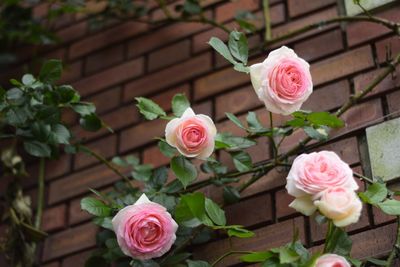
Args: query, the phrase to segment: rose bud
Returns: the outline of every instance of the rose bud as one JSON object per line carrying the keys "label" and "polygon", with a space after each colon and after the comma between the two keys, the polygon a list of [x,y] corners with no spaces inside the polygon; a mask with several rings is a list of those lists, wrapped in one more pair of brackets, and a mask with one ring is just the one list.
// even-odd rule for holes
{"label": "rose bud", "polygon": [[339,255],[335,254],[325,254],[318,258],[316,262],[315,263],[314,267],[351,267],[350,263],[343,257]]}

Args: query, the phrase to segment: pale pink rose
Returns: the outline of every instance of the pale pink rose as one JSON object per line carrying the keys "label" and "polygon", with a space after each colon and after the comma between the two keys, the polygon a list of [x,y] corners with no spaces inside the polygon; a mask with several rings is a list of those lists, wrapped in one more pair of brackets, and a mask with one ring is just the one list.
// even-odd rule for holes
{"label": "pale pink rose", "polygon": [[328,218],[338,227],[344,227],[349,225],[358,221],[360,217],[362,208],[362,204],[360,200],[355,192],[349,189],[340,187],[336,187],[325,190],[323,193],[320,200],[316,200],[314,203],[321,213]]}
{"label": "pale pink rose", "polygon": [[292,49],[283,46],[269,53],[268,57],[261,63],[253,64],[250,69],[251,82],[260,100],[264,102],[267,109],[271,112],[286,115],[290,114],[300,109],[301,105],[309,97],[313,90],[313,85],[308,63],[297,55]]}
{"label": "pale pink rose", "polygon": [[341,160],[339,156],[335,153],[330,151],[322,151],[318,152],[314,152],[309,154],[303,154],[297,157],[294,161],[288,175],[286,188],[289,194],[295,197],[302,197],[310,194],[314,199],[318,197],[318,194],[327,189],[333,187],[343,187],[352,190],[357,190],[358,186],[353,176],[353,173],[348,164]]}
{"label": "pale pink rose", "polygon": [[164,207],[156,203],[152,202],[143,194],[135,204],[126,207],[119,211],[112,220],[113,227],[119,245],[124,254],[136,259],[143,260],[159,257],[166,253],[172,246],[176,239],[176,233],[178,226],[171,216]]}
{"label": "pale pink rose", "polygon": [[343,257],[339,255],[335,254],[326,254],[320,257],[319,257],[315,263],[314,267],[351,267],[350,263]]}
{"label": "pale pink rose", "polygon": [[176,148],[183,155],[187,157],[194,157],[202,159],[208,158],[214,152],[215,137],[217,132],[216,128],[211,118],[205,115],[201,114],[196,115],[191,108],[187,108],[186,110],[180,118],[175,118],[168,123],[165,130],[166,140],[168,144]]}

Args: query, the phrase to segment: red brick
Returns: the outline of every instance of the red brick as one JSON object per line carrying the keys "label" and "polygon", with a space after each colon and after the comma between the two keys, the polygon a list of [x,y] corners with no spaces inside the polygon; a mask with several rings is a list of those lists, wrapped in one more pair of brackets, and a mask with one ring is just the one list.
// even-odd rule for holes
{"label": "red brick", "polygon": [[124,47],[121,43],[120,45],[110,46],[112,47],[107,48],[89,56],[86,58],[85,73],[93,73],[111,66],[122,62],[124,58]]}
{"label": "red brick", "polygon": [[316,0],[312,1],[304,0],[288,0],[288,4],[289,16],[294,17],[310,12],[326,6],[336,3],[336,1],[334,0]]}
{"label": "red brick", "polygon": [[95,74],[79,81],[73,84],[74,87],[79,90],[79,91],[82,96],[86,96],[99,91],[108,87],[116,85],[130,79],[132,79],[142,74],[143,72],[143,58],[132,60]]}
{"label": "red brick", "polygon": [[154,93],[159,90],[163,88],[173,86],[178,83],[194,77],[207,71],[211,68],[211,55],[207,53],[186,61],[182,63],[160,71],[151,74],[127,84],[124,89],[124,101],[131,101],[136,96],[142,96]]}
{"label": "red brick", "polygon": [[183,85],[177,86],[176,88],[170,89],[160,94],[157,94],[149,98],[156,102],[161,107],[165,110],[167,111],[171,110],[171,102],[173,98],[175,95],[180,93],[185,95],[189,100],[190,98],[190,86],[189,84],[185,84]]}
{"label": "red brick", "polygon": [[224,91],[230,88],[241,85],[247,82],[251,82],[249,76],[243,73],[236,72],[232,67],[230,67],[223,70],[216,72],[210,74],[195,81],[194,86],[194,96],[196,100],[204,99],[204,98]]}
{"label": "red brick", "polygon": [[[264,251],[274,247],[277,247],[285,244],[291,241],[293,234],[293,229],[296,227],[299,231],[301,240],[304,240],[304,222],[301,217],[271,225],[255,230],[255,236],[251,238],[241,239],[232,238],[232,247],[230,248],[228,239],[225,239],[207,244],[195,250],[195,257],[197,258],[206,260],[211,262],[229,250],[241,250]],[[238,254],[233,256],[230,256],[221,261],[221,266],[229,266],[236,263],[239,263]]]}
{"label": "red brick", "polygon": [[52,231],[60,229],[65,227],[66,223],[66,204],[62,204],[45,210],[43,214],[42,221],[42,229],[47,232],[48,231]]}
{"label": "red brick", "polygon": [[311,72],[313,79],[314,86],[339,78],[346,76],[373,66],[374,62],[371,49],[369,46],[365,46],[344,53],[331,58],[329,58],[311,65]]}
{"label": "red brick", "polygon": [[87,21],[84,21],[73,25],[69,27],[67,27],[57,32],[57,36],[64,42],[62,43],[67,43],[75,40],[85,35],[87,31],[88,26]]}
{"label": "red brick", "polygon": [[346,102],[350,96],[350,88],[349,83],[345,80],[337,82],[319,88],[312,93],[307,101],[303,104],[302,109],[306,110],[319,111],[329,111],[333,109],[338,108]]}
{"label": "red brick", "polygon": [[78,198],[71,201],[69,207],[69,212],[68,210],[69,216],[68,215],[69,220],[68,222],[69,224],[70,225],[76,224],[78,223],[89,220],[92,216],[87,212],[82,210],[80,206],[80,204],[81,198]]}
{"label": "red brick", "polygon": [[[272,37],[275,38],[286,34],[294,30],[299,29],[307,25],[329,19],[337,16],[337,9],[333,7],[334,8],[329,8],[321,11],[312,15],[300,18],[284,24],[280,26],[272,28]],[[280,43],[273,45],[273,47],[281,46],[282,44],[286,44],[289,42],[301,39],[316,33],[323,29],[328,29],[336,26],[333,24],[314,30],[308,32],[286,40]]]}
{"label": "red brick", "polygon": [[92,255],[93,251],[91,250],[88,251],[80,252],[71,256],[65,257],[62,261],[62,267],[72,267],[70,266],[79,267],[85,267],[85,263],[88,258]]}
{"label": "red brick", "polygon": [[32,8],[32,16],[37,19],[40,19],[47,15],[48,11],[49,5],[48,3],[40,3]]}
{"label": "red brick", "polygon": [[209,27],[209,26],[204,24],[198,23],[175,23],[175,24],[167,26],[155,31],[153,31],[149,34],[140,38],[134,40],[128,43],[128,57],[135,57],[167,44],[179,39],[186,37],[196,32],[200,31]]}
{"label": "red brick", "polygon": [[311,61],[330,54],[340,51],[344,49],[342,38],[342,34],[340,29],[335,29],[337,30],[330,31],[316,35],[315,37],[305,40],[295,44],[294,47],[295,52],[301,57],[307,61]]}
{"label": "red brick", "polygon": [[275,194],[276,210],[277,216],[278,218],[282,218],[287,216],[296,214],[297,212],[296,210],[288,206],[294,199],[294,197],[293,197],[287,193],[286,189],[278,190]]}
{"label": "red brick", "polygon": [[219,22],[223,22],[234,18],[235,14],[239,11],[253,11],[259,8],[259,1],[253,0],[247,0],[245,1],[241,1],[229,2],[220,6],[217,7],[215,11],[216,13],[216,21]]}
{"label": "red brick", "polygon": [[400,44],[399,40],[397,36],[394,36],[383,40],[376,43],[377,55],[379,62],[385,62],[387,59],[387,53],[390,52],[393,59],[399,52],[400,54]]}
{"label": "red brick", "polygon": [[246,111],[259,106],[263,104],[258,98],[252,86],[248,86],[216,97],[216,119],[218,120],[224,118],[226,112],[234,113],[235,114],[241,112]]}
{"label": "red brick", "polygon": [[[67,173],[70,169],[71,160],[71,156],[67,154],[62,154],[59,159],[51,160],[47,160],[45,166],[45,176],[46,180],[51,180]],[[35,183],[36,181],[37,175],[39,171],[39,166],[37,162],[33,165],[32,165],[27,168],[28,172],[31,176],[33,179]]]}
{"label": "red brick", "polygon": [[92,102],[96,107],[96,113],[101,114],[105,112],[115,108],[119,105],[121,97],[121,89],[120,87],[116,87],[110,89],[106,91],[92,96],[87,99],[88,102]]}
{"label": "red brick", "polygon": [[391,224],[354,235],[350,236],[353,242],[352,252],[352,256],[359,259],[363,259],[372,257],[377,258],[387,255],[392,249],[396,236],[396,224]]}
{"label": "red brick", "polygon": [[143,153],[143,162],[147,164],[151,164],[155,167],[157,167],[165,165],[169,163],[170,162],[170,158],[167,157],[162,154],[159,149],[158,146],[153,146],[151,147],[146,149]]}
{"label": "red brick", "polygon": [[383,120],[383,112],[381,104],[380,99],[374,99],[369,101],[355,106],[350,109],[341,116],[341,118],[345,123],[345,127],[332,131],[331,136],[335,136],[339,135],[363,128],[367,127],[367,126],[376,124]]}
{"label": "red brick", "polygon": [[120,138],[119,151],[121,152],[125,152],[131,149],[133,149],[151,142],[155,142],[155,137],[164,135],[164,130],[166,125],[166,121],[160,120],[153,121],[145,122],[127,129],[121,132]]}
{"label": "red brick", "polygon": [[118,42],[126,39],[136,35],[139,33],[144,32],[147,28],[147,24],[129,21],[122,24],[116,26],[110,29],[106,30],[94,35],[88,37],[82,40],[72,44],[69,51],[69,55],[71,59],[73,59],[95,51]]}
{"label": "red brick", "polygon": [[44,264],[43,267],[60,267],[61,266],[59,262],[50,262],[52,263]]}
{"label": "red brick", "polygon": [[95,235],[97,231],[97,227],[91,223],[79,226],[57,233],[47,238],[44,245],[43,254],[43,260],[46,261],[71,253],[76,252],[83,249],[89,248],[95,245]]}
{"label": "red brick", "polygon": [[[389,90],[396,88],[400,86],[400,69],[398,69],[392,74],[390,74],[383,80],[377,85],[374,88],[367,96],[372,96],[378,94],[383,93]],[[382,69],[377,69],[367,72],[363,73],[359,75],[354,78],[354,86],[357,93],[367,88],[384,70]]]}
{"label": "red brick", "polygon": [[[346,33],[347,33],[348,44],[351,46],[362,43],[375,38],[383,35],[391,31],[382,25],[376,23],[366,22],[358,22],[356,23],[348,24]],[[398,15],[400,11],[400,6],[395,6],[382,12],[377,14],[377,16],[384,18],[389,20],[398,21],[399,17]]]}
{"label": "red brick", "polygon": [[257,224],[267,222],[272,220],[272,207],[271,196],[268,194],[263,194],[263,195],[243,200],[235,204],[228,206],[224,208],[226,213],[228,224],[238,224],[247,227]]}
{"label": "red brick", "polygon": [[397,91],[387,95],[386,97],[388,105],[389,111],[389,113],[393,113],[396,112],[396,113],[395,117],[399,116],[400,108],[400,104],[399,106],[400,100],[400,91]]}
{"label": "red brick", "polygon": [[59,84],[67,84],[71,82],[75,81],[81,77],[82,75],[82,61],[77,61],[73,63],[68,63],[65,65],[60,81],[59,79]]}
{"label": "red brick", "polygon": [[[109,158],[114,155],[116,154],[117,144],[117,136],[115,135],[110,135],[110,136],[100,139],[90,143],[86,144],[86,146],[92,150],[105,158]],[[74,165],[74,169],[79,169],[94,163],[98,163],[98,160],[92,156],[85,153],[79,153],[75,155]]]}
{"label": "red brick", "polygon": [[148,70],[151,72],[158,69],[171,65],[189,58],[190,56],[190,40],[185,40],[174,44],[157,50],[149,54],[148,61]]}
{"label": "red brick", "polygon": [[316,149],[318,151],[325,150],[329,150],[334,152],[337,153],[340,158],[347,163],[351,165],[355,164],[360,162],[357,138],[353,137],[345,139],[326,145],[322,146]]}
{"label": "red brick", "polygon": [[111,183],[116,181],[120,179],[116,174],[104,165],[99,165],[94,167],[68,175],[67,177],[51,182],[49,186],[48,201],[49,204],[53,204],[84,193],[88,192],[88,188],[97,188]]}

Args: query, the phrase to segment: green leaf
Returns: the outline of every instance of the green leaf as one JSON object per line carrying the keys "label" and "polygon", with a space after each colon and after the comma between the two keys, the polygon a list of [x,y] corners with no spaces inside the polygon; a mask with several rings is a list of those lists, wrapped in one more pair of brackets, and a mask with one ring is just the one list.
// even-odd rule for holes
{"label": "green leaf", "polygon": [[377,206],[385,213],[390,215],[399,216],[400,214],[400,201],[392,199],[388,199],[379,204],[378,202]]}
{"label": "green leaf", "polygon": [[60,79],[62,72],[63,69],[61,61],[59,60],[52,59],[45,62],[42,67],[39,74],[39,79],[43,82],[53,83],[59,79]]}
{"label": "green leaf", "polygon": [[226,219],[224,210],[223,210],[215,203],[211,200],[211,199],[207,198],[205,200],[205,209],[207,214],[210,218],[216,225],[220,225],[222,226],[226,225]]}
{"label": "green leaf", "polygon": [[51,153],[51,149],[49,145],[42,143],[38,141],[26,141],[23,143],[25,151],[29,154],[36,157],[50,157]]}
{"label": "green leaf", "polygon": [[225,44],[225,43],[218,38],[214,37],[212,37],[208,43],[210,46],[214,48],[214,50],[215,50],[227,60],[234,65],[237,64],[236,60],[233,58],[228,47]]}
{"label": "green leaf", "polygon": [[352,241],[344,230],[340,228],[336,227],[334,227],[334,229],[329,241],[326,245],[326,252],[337,254],[344,256],[348,256],[351,250],[352,245]]}
{"label": "green leaf", "polygon": [[137,104],[136,105],[139,109],[140,113],[148,120],[153,120],[161,116],[166,116],[166,114],[164,110],[157,104],[153,101],[149,99],[142,97],[136,97]]}
{"label": "green leaf", "polygon": [[248,112],[248,114],[246,118],[248,125],[251,131],[257,131],[255,132],[262,130],[266,130],[261,123],[258,118],[256,113],[254,112]]}
{"label": "green leaf", "polygon": [[196,261],[191,260],[187,260],[188,267],[211,267],[211,265],[207,262],[198,260]]}
{"label": "green leaf", "polygon": [[274,256],[274,254],[273,253],[269,251],[264,251],[266,252],[255,252],[245,255],[240,258],[241,261],[246,262],[263,262],[270,258]]}
{"label": "green leaf", "polygon": [[93,215],[101,217],[107,217],[111,215],[111,208],[101,201],[95,198],[90,197],[86,197],[81,200],[81,209],[84,210]]}
{"label": "green leaf", "polygon": [[234,150],[247,148],[256,145],[256,141],[253,140],[248,138],[232,136],[232,134],[230,133],[218,133],[215,138],[215,145],[216,149],[227,149]]}
{"label": "green leaf", "polygon": [[297,253],[296,251],[289,247],[288,247],[284,246],[286,247],[281,247],[279,250],[279,255],[280,263],[283,264],[287,264],[292,263],[298,260],[300,257]]}
{"label": "green leaf", "polygon": [[133,178],[139,181],[148,182],[150,179],[152,175],[153,170],[153,166],[150,164],[143,164],[141,165],[137,165],[132,173]]}
{"label": "green leaf", "polygon": [[112,221],[112,217],[97,217],[93,219],[93,222],[97,225],[102,227],[103,228],[113,231]]}
{"label": "green leaf", "polygon": [[178,223],[181,223],[195,219],[200,223],[206,216],[205,205],[205,198],[203,194],[199,192],[188,194],[182,196],[175,210],[175,217]]}
{"label": "green leaf", "polygon": [[177,150],[173,147],[169,145],[166,141],[162,140],[161,139],[158,143],[158,146],[162,154],[166,156],[167,157],[171,158],[177,154]]}
{"label": "green leaf", "polygon": [[31,85],[36,81],[33,75],[31,74],[27,74],[23,75],[22,79],[22,83],[27,86],[30,86]]}
{"label": "green leaf", "polygon": [[385,260],[381,260],[373,258],[368,258],[365,260],[374,264],[374,265],[381,266],[387,266],[388,262]]}
{"label": "green leaf", "polygon": [[242,72],[248,74],[250,72],[250,68],[244,65],[242,64],[244,63],[235,63],[234,66],[234,70],[239,71],[237,72]]}
{"label": "green leaf", "polygon": [[83,129],[94,132],[97,131],[102,128],[102,122],[98,117],[97,115],[93,113],[94,114],[86,115],[81,118],[79,122]]}
{"label": "green leaf", "polygon": [[74,103],[79,101],[80,99],[80,97],[77,91],[73,89],[70,85],[63,85],[56,88],[59,95],[59,102],[62,103]]}
{"label": "green leaf", "polygon": [[53,134],[58,144],[69,144],[69,140],[71,137],[70,131],[63,125],[61,124],[55,124],[57,125],[53,125],[52,128]]}
{"label": "green leaf", "polygon": [[232,155],[233,162],[236,168],[239,172],[242,172],[250,170],[252,167],[252,161],[250,155],[246,152],[242,151],[239,151],[235,152],[230,152],[231,157]]}
{"label": "green leaf", "polygon": [[248,230],[241,227],[231,227],[233,228],[229,228],[227,232],[228,234],[228,236],[232,237],[232,236],[240,238],[249,238],[254,236],[255,235],[254,232]]}
{"label": "green leaf", "polygon": [[309,126],[305,126],[303,129],[304,131],[310,138],[315,139],[319,141],[326,141],[328,138],[328,132],[323,128],[314,129],[313,127]]}
{"label": "green leaf", "polygon": [[313,125],[322,126],[320,125],[327,126],[332,128],[336,128],[343,127],[345,123],[336,116],[327,112],[313,112],[307,115],[307,120],[311,122]]}
{"label": "green leaf", "polygon": [[150,185],[154,188],[159,189],[161,189],[164,184],[166,183],[168,176],[168,169],[165,167],[159,167],[154,170],[151,176],[149,184]]}
{"label": "green leaf", "polygon": [[172,102],[172,110],[175,116],[180,117],[181,117],[185,110],[190,107],[190,103],[184,94],[177,94],[173,97]]}
{"label": "green leaf", "polygon": [[37,122],[33,122],[31,126],[31,130],[33,135],[36,139],[38,141],[45,143],[47,142],[52,132],[51,129],[50,125],[48,125],[40,121],[35,121]]}
{"label": "green leaf", "polygon": [[186,0],[183,6],[184,11],[192,15],[200,14],[202,11],[202,9],[197,0]]}
{"label": "green leaf", "polygon": [[227,186],[223,188],[223,195],[224,201],[226,204],[230,204],[238,202],[240,199],[240,194],[237,189],[231,186]]}
{"label": "green leaf", "polygon": [[365,202],[371,204],[376,204],[383,201],[386,197],[388,192],[385,184],[379,183],[375,183],[370,185],[369,185],[366,191],[365,192],[361,192],[359,193],[359,197]]}
{"label": "green leaf", "polygon": [[23,92],[21,89],[17,88],[11,88],[10,90],[6,91],[6,98],[9,100],[16,100],[22,97],[24,93]]}
{"label": "green leaf", "polygon": [[76,112],[82,116],[89,115],[95,113],[96,109],[95,105],[93,103],[85,102],[78,102],[80,103],[75,103],[71,104],[71,108]]}
{"label": "green leaf", "polygon": [[247,65],[248,57],[248,45],[246,36],[242,33],[237,31],[232,31],[229,36],[228,46],[231,53],[236,59],[240,61],[245,65]]}
{"label": "green leaf", "polygon": [[163,260],[163,266],[175,266],[188,258],[192,255],[191,253],[183,252],[184,253],[173,254],[169,256]]}
{"label": "green leaf", "polygon": [[48,235],[47,233],[36,228],[24,222],[21,222],[20,225],[26,236],[30,241],[39,242],[44,240]]}
{"label": "green leaf", "polygon": [[225,113],[229,120],[230,120],[236,125],[241,128],[245,130],[247,130],[245,126],[242,123],[234,114],[230,113],[226,112],[228,113]]}
{"label": "green leaf", "polygon": [[172,170],[184,187],[184,188],[197,178],[197,171],[194,165],[188,160],[185,157],[181,156],[177,156],[172,158],[171,163],[171,168]]}

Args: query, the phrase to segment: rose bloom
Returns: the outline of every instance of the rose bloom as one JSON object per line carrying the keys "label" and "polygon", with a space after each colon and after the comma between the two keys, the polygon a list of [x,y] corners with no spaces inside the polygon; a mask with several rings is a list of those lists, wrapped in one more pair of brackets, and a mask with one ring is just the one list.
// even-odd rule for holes
{"label": "rose bloom", "polygon": [[344,227],[349,225],[358,221],[360,217],[362,208],[362,204],[355,192],[349,189],[340,187],[335,187],[325,190],[323,193],[320,200],[316,200],[314,203],[321,213],[328,218],[338,227]]}
{"label": "rose bloom", "polygon": [[312,214],[316,209],[313,201],[318,198],[324,190],[334,187],[343,187],[352,190],[357,190],[358,186],[355,180],[351,169],[348,164],[341,160],[339,156],[333,152],[329,151],[323,151],[307,154],[303,154],[297,157],[294,161],[288,175],[286,188],[289,194],[297,198],[289,206],[308,216]]}
{"label": "rose bloom", "polygon": [[187,108],[186,110],[180,118],[175,118],[168,123],[165,130],[166,140],[168,144],[176,148],[183,155],[187,157],[194,157],[202,159],[206,159],[213,153],[215,144],[215,138],[217,131],[215,126],[211,118],[205,115],[201,114],[196,115],[191,108]]}
{"label": "rose bloom", "polygon": [[350,263],[343,257],[339,255],[335,254],[326,254],[320,257],[319,257],[315,263],[314,267],[351,267]]}
{"label": "rose bloom", "polygon": [[313,85],[308,63],[303,59],[298,57],[292,49],[283,46],[269,53],[268,57],[261,63],[250,66],[250,74],[252,84],[260,100],[264,102],[267,109],[271,112],[286,115],[290,114],[300,109],[303,102],[306,101],[313,90]]}
{"label": "rose bloom", "polygon": [[172,246],[176,239],[176,233],[178,226],[164,207],[156,203],[150,201],[144,193],[135,203],[120,210],[112,220],[113,229],[117,237],[118,244],[125,255],[129,256],[136,259],[143,260],[159,257],[166,253]]}

